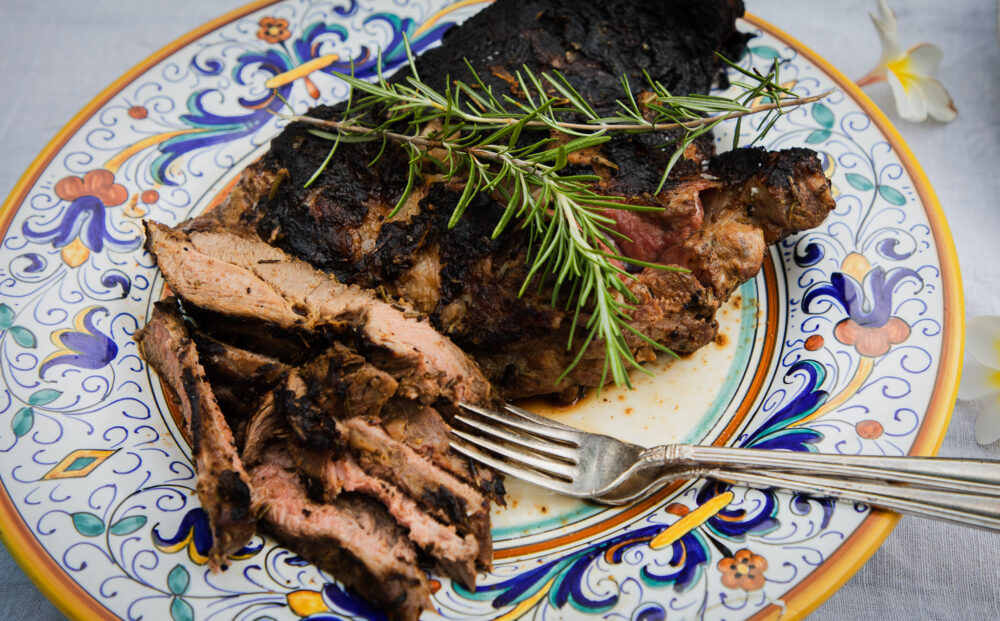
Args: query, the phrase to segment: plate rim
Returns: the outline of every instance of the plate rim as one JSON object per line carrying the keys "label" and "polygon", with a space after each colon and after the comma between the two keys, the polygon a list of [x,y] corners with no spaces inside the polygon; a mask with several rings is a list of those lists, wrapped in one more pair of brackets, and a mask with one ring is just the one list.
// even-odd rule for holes
{"label": "plate rim", "polygon": [[[831,77],[838,87],[856,102],[885,136],[911,179],[927,215],[940,262],[943,297],[942,340],[937,378],[921,427],[908,454],[918,456],[932,456],[937,454],[946,435],[955,404],[963,359],[965,332],[964,296],[956,247],[942,207],[930,181],[916,157],[894,125],[880,108],[857,84],[818,53],[787,32],[748,12],[742,19],[786,43]],[[779,598],[783,606],[771,602],[749,620],[780,619],[798,620],[805,617],[825,601],[855,574],[881,546],[901,519],[901,514],[874,509],[851,535],[822,563],[807,577]]]}
{"label": "plate rim", "polygon": [[[943,294],[942,341],[937,379],[925,416],[909,454],[923,456],[936,455],[944,440],[954,407],[963,358],[965,330],[964,298],[956,247],[942,207],[928,177],[904,139],[882,110],[846,75],[801,41],[748,11],[742,19],[787,44],[828,75],[842,91],[854,100],[885,136],[911,178],[929,221],[940,263]],[[859,570],[882,544],[898,523],[901,515],[877,510],[871,513],[837,550],[808,576],[779,599],[782,605],[771,603],[752,617],[751,621],[780,618],[795,620],[803,618],[825,601]],[[97,94],[59,130],[32,161],[16,182],[0,208],[0,231],[6,231],[19,207],[46,167],[81,126],[125,87],[160,62],[189,44],[229,23],[282,0],[256,0],[206,22],[163,46],[132,67]],[[19,515],[4,486],[0,482],[0,539],[16,562],[33,583],[63,614],[72,619],[118,619],[116,615],[63,571],[35,538]]]}

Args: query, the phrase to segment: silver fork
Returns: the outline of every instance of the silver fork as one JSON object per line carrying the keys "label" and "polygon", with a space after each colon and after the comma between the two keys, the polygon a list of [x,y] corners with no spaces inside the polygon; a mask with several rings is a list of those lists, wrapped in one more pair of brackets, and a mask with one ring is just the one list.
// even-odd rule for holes
{"label": "silver fork", "polygon": [[922,457],[852,456],[675,444],[646,448],[602,435],[583,432],[508,404],[503,412],[461,403],[467,412],[454,417],[469,429],[453,429],[452,449],[502,472],[556,492],[611,505],[627,504],[643,497],[669,481],[708,477],[751,487],[776,488],[851,500],[874,506],[987,529],[1000,530],[1000,461]]}

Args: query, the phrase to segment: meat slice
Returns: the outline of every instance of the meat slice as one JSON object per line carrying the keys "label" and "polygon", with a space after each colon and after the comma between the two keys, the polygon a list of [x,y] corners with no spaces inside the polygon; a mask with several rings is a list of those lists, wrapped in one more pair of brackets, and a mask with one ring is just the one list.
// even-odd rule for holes
{"label": "meat slice", "polygon": [[263,459],[267,449],[274,443],[282,444],[290,435],[287,422],[284,415],[276,406],[275,393],[267,394],[261,399],[247,424],[243,444],[241,448],[241,457],[246,467],[251,467],[260,463]]}
{"label": "meat slice", "polygon": [[278,360],[266,355],[233,346],[215,339],[196,329],[191,335],[196,344],[200,359],[213,393],[233,433],[237,446],[242,446],[245,440],[246,427],[262,396],[273,388],[287,371],[288,367]]}
{"label": "meat slice", "polygon": [[308,403],[297,403],[295,407],[301,409],[310,408],[341,418],[360,416],[368,418],[377,416],[385,404],[397,391],[398,383],[392,376],[368,363],[363,356],[341,343],[334,343],[330,348],[308,363],[297,368],[295,372],[305,384],[305,394],[301,399],[308,398]]}
{"label": "meat slice", "polygon": [[489,398],[490,386],[478,369],[461,350],[412,310],[376,299],[373,292],[343,285],[334,278],[258,240],[244,239],[230,233],[194,232],[189,235],[161,224],[146,221],[147,247],[154,256],[171,289],[179,296],[197,306],[228,315],[269,321],[282,328],[310,331],[359,332],[372,348],[372,357],[378,366],[394,375],[404,396],[430,402],[442,397],[455,401],[483,402]]}
{"label": "meat slice", "polygon": [[416,501],[422,509],[439,520],[475,537],[479,547],[478,561],[485,567],[489,567],[492,559],[489,508],[488,501],[470,485],[437,465],[402,442],[392,437],[376,422],[319,407],[313,397],[317,392],[314,386],[306,383],[298,371],[293,369],[288,375],[284,389],[276,392],[275,409],[282,414],[297,438],[309,449],[330,452],[336,459],[350,451],[367,474],[397,486]]}
{"label": "meat slice", "polygon": [[159,375],[181,409],[191,442],[197,473],[196,489],[201,503],[209,518],[213,541],[208,557],[213,569],[226,566],[226,556],[240,550],[253,536],[256,524],[248,476],[237,453],[231,432],[209,386],[194,343],[188,334],[174,298],[157,303],[148,322],[135,336],[143,357]]}
{"label": "meat slice", "polygon": [[434,408],[416,402],[393,398],[383,409],[380,416],[383,426],[389,435],[410,448],[439,467],[453,474],[461,480],[476,486],[480,492],[498,505],[505,506],[505,490],[502,476],[489,468],[478,467],[471,461],[450,448],[450,427]]}
{"label": "meat slice", "polygon": [[467,588],[475,588],[475,563],[479,550],[479,544],[472,535],[459,536],[454,526],[442,524],[423,511],[415,501],[394,485],[370,475],[363,470],[352,455],[346,454],[340,456],[308,449],[296,443],[289,443],[291,453],[300,470],[321,484],[327,499],[331,500],[344,492],[355,492],[367,495],[380,502],[399,525],[405,529],[409,538],[435,560],[437,566],[447,575],[457,580]]}
{"label": "meat slice", "polygon": [[242,384],[253,393],[262,394],[270,390],[287,370],[287,366],[277,359],[270,356],[234,346],[218,340],[200,331],[193,331],[192,336],[197,346],[201,361],[211,381],[218,383],[233,384]]}
{"label": "meat slice", "polygon": [[363,596],[387,609],[394,618],[416,620],[424,608],[430,607],[430,592],[426,577],[417,567],[416,551],[404,532],[380,504],[362,495],[342,494],[330,502],[321,504],[310,500],[292,461],[283,451],[271,449],[264,457],[264,462],[252,469],[252,479],[257,503],[268,508],[262,517],[263,524],[277,540],[356,590]]}
{"label": "meat slice", "polygon": [[360,464],[366,472],[397,485],[418,502],[422,508],[441,521],[456,526],[460,532],[472,534],[480,544],[478,563],[488,569],[492,564],[492,552],[488,501],[469,485],[459,480],[453,475],[439,468],[402,443],[396,441],[380,427],[356,418],[338,422],[338,428],[343,435],[345,443],[352,448]]}

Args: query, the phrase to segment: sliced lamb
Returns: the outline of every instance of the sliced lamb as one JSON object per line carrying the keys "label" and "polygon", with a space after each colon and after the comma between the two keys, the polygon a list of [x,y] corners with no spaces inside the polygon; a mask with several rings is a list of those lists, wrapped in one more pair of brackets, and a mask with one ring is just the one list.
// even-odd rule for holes
{"label": "sliced lamb", "polygon": [[237,446],[243,446],[248,423],[262,396],[273,388],[287,371],[288,367],[273,357],[236,347],[217,340],[198,330],[193,330],[191,335],[196,344],[200,359],[214,395],[232,430]]}
{"label": "sliced lamb", "polygon": [[161,378],[180,407],[191,442],[197,473],[197,492],[201,503],[209,518],[213,539],[208,559],[214,569],[226,566],[226,557],[247,544],[253,535],[256,525],[248,476],[236,451],[232,434],[207,382],[194,342],[190,339],[174,298],[156,304],[152,315],[146,325],[135,336],[144,358]]}
{"label": "sliced lamb", "polygon": [[352,449],[361,467],[370,474],[394,484],[415,499],[424,510],[445,523],[454,525],[460,532],[472,534],[480,544],[478,563],[487,570],[492,564],[492,544],[488,501],[477,491],[451,474],[436,466],[407,446],[395,440],[380,427],[360,419],[356,418],[338,422],[337,426],[346,444]]}
{"label": "sliced lamb", "polygon": [[337,458],[350,450],[366,473],[395,485],[417,501],[424,510],[445,523],[454,525],[462,532],[474,535],[480,546],[478,561],[488,568],[492,559],[489,508],[488,501],[470,485],[438,466],[405,444],[391,437],[378,423],[358,417],[341,419],[335,411],[315,407],[315,402],[308,394],[317,392],[314,386],[308,385],[297,371],[293,370],[288,375],[284,388],[275,392],[275,408],[282,414],[297,438],[310,449],[330,452]]}
{"label": "sliced lamb", "polygon": [[483,495],[488,497],[498,505],[505,506],[505,492],[502,476],[491,469],[479,466],[450,448],[450,427],[435,409],[417,402],[400,399],[393,399],[386,404],[381,413],[382,424],[389,435],[460,479],[476,486]]}
{"label": "sliced lamb", "polygon": [[240,384],[262,394],[274,386],[287,370],[287,366],[275,358],[222,342],[200,331],[193,331],[192,336],[196,343],[202,363],[211,380],[229,384]]}
{"label": "sliced lamb", "polygon": [[430,403],[441,397],[456,401],[483,402],[489,398],[490,386],[478,369],[456,346],[413,311],[378,300],[373,292],[341,284],[334,278],[258,240],[244,239],[228,233],[193,232],[189,235],[161,224],[146,221],[147,247],[154,256],[171,289],[182,298],[197,306],[223,314],[269,321],[282,328],[312,331],[359,332],[371,346],[373,363],[396,377],[403,395]]}
{"label": "sliced lamb", "polygon": [[284,451],[272,449],[265,454],[263,462],[252,470],[252,479],[258,504],[268,508],[261,518],[264,526],[279,542],[333,575],[339,580],[388,610],[393,618],[416,620],[423,609],[430,607],[430,592],[426,577],[417,567],[417,553],[404,532],[380,504],[362,495],[342,494],[331,502],[322,504],[311,501],[293,463]]}
{"label": "sliced lamb", "polygon": [[447,575],[457,580],[467,588],[473,588],[475,583],[475,562],[479,552],[479,544],[472,535],[459,536],[454,526],[442,524],[423,511],[416,502],[397,487],[383,480],[370,475],[363,470],[351,454],[337,456],[331,453],[311,450],[296,443],[290,443],[290,451],[300,470],[308,476],[321,484],[328,500],[335,498],[343,492],[356,492],[367,495],[380,502],[399,525],[405,529],[409,538],[435,560],[438,567]]}

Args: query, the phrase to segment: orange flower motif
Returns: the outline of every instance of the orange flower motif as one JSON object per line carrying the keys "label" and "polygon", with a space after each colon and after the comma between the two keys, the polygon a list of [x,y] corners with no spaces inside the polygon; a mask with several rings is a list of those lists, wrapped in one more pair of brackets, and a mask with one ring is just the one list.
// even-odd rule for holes
{"label": "orange flower motif", "polygon": [[871,357],[879,357],[888,352],[891,346],[905,341],[910,333],[910,328],[907,323],[898,317],[892,316],[884,325],[868,327],[861,325],[852,319],[846,319],[837,324],[834,334],[838,341],[847,345],[853,345],[861,355]]}
{"label": "orange flower motif", "polygon": [[768,566],[767,561],[762,557],[753,553],[748,549],[740,549],[732,557],[722,559],[717,566],[722,573],[722,584],[728,588],[741,588],[748,591],[760,590],[763,586],[765,581],[764,573]]}
{"label": "orange flower motif", "polygon": [[281,18],[264,17],[259,22],[260,27],[257,33],[257,37],[271,44],[279,43],[288,39],[291,35],[288,29],[288,20]]}
{"label": "orange flower motif", "polygon": [[900,267],[887,271],[881,266],[870,267],[866,258],[853,253],[845,261],[841,272],[833,272],[830,282],[819,284],[809,289],[803,297],[803,308],[808,313],[813,302],[822,297],[830,298],[847,312],[848,316],[837,324],[834,330],[836,340],[855,349],[862,356],[874,358],[884,355],[895,345],[904,342],[911,333],[910,326],[901,318],[892,315],[894,294],[901,283],[910,280],[922,287],[923,281],[918,273],[908,268]]}
{"label": "orange flower motif", "polygon": [[71,202],[82,196],[93,196],[97,198],[106,206],[114,206],[124,203],[128,196],[128,192],[122,185],[114,183],[114,174],[104,169],[96,169],[86,173],[83,178],[72,176],[61,179],[55,186],[55,193],[62,199]]}

